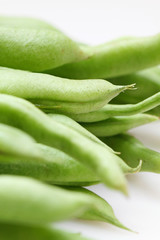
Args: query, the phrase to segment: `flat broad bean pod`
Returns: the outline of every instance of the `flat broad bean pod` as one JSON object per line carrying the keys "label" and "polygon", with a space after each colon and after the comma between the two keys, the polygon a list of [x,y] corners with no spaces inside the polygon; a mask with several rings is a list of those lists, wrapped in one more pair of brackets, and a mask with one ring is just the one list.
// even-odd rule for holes
{"label": "flat broad bean pod", "polygon": [[[94,172],[87,168],[82,164],[72,158],[66,154],[56,149],[40,144],[35,143],[35,141],[25,133],[15,128],[6,125],[0,124],[0,174],[8,174],[32,177],[41,180],[54,184],[60,185],[77,186],[81,186],[92,185],[96,183],[100,182],[100,179],[96,176]],[[123,160],[117,157],[117,161],[119,165],[125,174],[132,173],[136,172],[140,170],[141,165],[139,165],[134,168],[129,167]],[[103,143],[106,147],[108,146]]]}
{"label": "flat broad bean pod", "polygon": [[133,136],[126,134],[122,134],[120,135],[119,135],[107,138],[101,138],[103,141],[117,151],[120,151],[121,153],[121,157],[126,160],[125,161],[127,164],[133,167],[137,165],[136,164],[139,160],[140,158],[142,161],[142,166],[141,171],[148,172],[160,173],[160,153],[150,149],[145,146],[137,139]]}
{"label": "flat broad bean pod", "polygon": [[110,118],[103,121],[87,123],[82,123],[82,126],[92,133],[99,137],[107,136],[111,136],[128,131],[128,130],[139,126],[145,124],[158,120],[158,117],[154,116],[155,115],[143,114],[135,114],[137,115],[127,116],[122,116]]}
{"label": "flat broad bean pod", "polygon": [[99,109],[115,97],[121,92],[128,88],[132,88],[134,85],[126,86],[116,86],[104,80],[87,80],[81,81],[65,79],[57,77],[52,76],[47,74],[37,73],[33,73],[26,71],[12,69],[0,67],[0,93],[3,93],[27,99],[33,103],[42,110],[51,112],[55,110],[62,112],[76,113],[80,113],[93,111]]}
{"label": "flat broad bean pod", "polygon": [[140,102],[133,104],[107,104],[103,107],[102,108],[92,112],[79,114],[68,114],[70,117],[79,122],[96,122],[101,121],[107,119],[111,117],[120,116],[128,116],[145,112],[151,110],[156,107],[160,105],[160,91],[152,96]]}
{"label": "flat broad bean pod", "polygon": [[52,227],[48,226],[28,226],[28,225],[4,223],[1,222],[0,225],[0,239],[5,240],[30,240],[89,240],[89,239],[84,237],[79,234],[75,234],[60,230],[61,229],[56,229]]}
{"label": "flat broad bean pod", "polygon": [[[55,186],[48,185],[33,179],[24,177],[13,176],[5,175],[0,175],[0,213],[1,211],[0,220],[2,222],[18,224],[20,223],[32,225],[52,223],[53,222],[71,218],[75,218],[78,217],[83,218],[83,214],[90,212],[91,217],[102,215],[102,219],[104,222],[103,216],[107,216],[106,217],[105,221],[110,222],[115,225],[122,228],[128,229],[120,223],[116,218],[111,207],[107,202],[96,195],[89,192],[89,190],[80,191],[74,191],[67,189],[59,188]],[[96,220],[99,220],[98,216]]]}
{"label": "flat broad bean pod", "polygon": [[[24,28],[12,26],[8,23],[0,25],[0,45],[1,53],[0,64],[1,66],[32,71],[39,72],[54,68],[64,64],[81,60],[91,55],[91,49],[89,52],[87,48],[81,47],[75,42],[61,32],[56,29],[48,27],[45,28],[40,26],[42,24],[32,24],[36,27],[31,28],[31,24],[28,23],[28,28],[26,23]],[[17,23],[13,21],[13,25]],[[20,26],[20,24],[16,25]]]}
{"label": "flat broad bean pod", "polygon": [[120,190],[126,194],[126,180],[120,167],[115,159],[117,156],[110,151],[99,144],[93,141],[76,131],[62,124],[55,121],[35,107],[34,105],[23,99],[18,98],[10,95],[0,94],[0,122],[9,125],[13,126],[22,130],[30,134],[37,142],[53,147],[62,151],[84,164],[94,171],[97,176],[103,182],[108,186],[112,188]]}
{"label": "flat broad bean pod", "polygon": [[128,74],[147,68],[155,66],[160,64],[160,34],[148,37],[139,37],[123,38],[104,44],[98,46],[92,47],[93,55],[88,58],[88,59],[80,61],[75,63],[67,64],[63,66],[47,71],[51,74],[63,77],[67,77],[76,79],[95,78],[110,78],[124,75]]}

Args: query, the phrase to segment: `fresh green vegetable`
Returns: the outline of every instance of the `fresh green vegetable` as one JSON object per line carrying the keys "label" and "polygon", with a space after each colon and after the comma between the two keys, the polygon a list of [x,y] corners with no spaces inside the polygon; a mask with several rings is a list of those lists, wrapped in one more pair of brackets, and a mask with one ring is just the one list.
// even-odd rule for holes
{"label": "fresh green vegetable", "polygon": [[102,138],[103,141],[117,151],[121,151],[121,156],[129,166],[134,167],[138,163],[141,158],[142,161],[142,166],[141,171],[147,172],[151,172],[160,173],[160,153],[152,150],[143,145],[139,140],[132,136],[127,134],[123,134],[119,135],[107,138]]}
{"label": "fresh green vegetable", "polygon": [[30,240],[75,240],[89,240],[89,239],[84,237],[79,234],[75,234],[66,232],[59,229],[52,228],[48,226],[28,226],[20,224],[20,225],[15,224],[3,223],[1,221],[0,226],[0,239],[5,240]]}
{"label": "fresh green vegetable", "polygon": [[121,92],[128,88],[132,88],[132,86],[116,86],[104,80],[87,80],[81,81],[65,79],[52,76],[47,74],[37,73],[33,73],[25,71],[6,68],[0,67],[0,93],[8,94],[27,99],[43,110],[52,112],[56,109],[61,112],[78,113],[88,112],[99,109],[116,96]]}
{"label": "fresh green vegetable", "polygon": [[63,77],[67,77],[75,79],[83,79],[88,78],[92,79],[97,78],[110,78],[124,75],[133,73],[133,72],[152,67],[160,64],[160,54],[159,56],[160,48],[160,34],[148,37],[132,37],[122,38],[115,40],[111,42],[96,46],[91,48],[94,54],[87,59],[75,63],[67,64],[63,66],[48,71],[48,73],[59,76]]}
{"label": "fresh green vegetable", "polygon": [[66,114],[68,115],[72,118],[79,122],[94,122],[101,121],[107,119],[111,117],[120,116],[128,116],[136,114],[145,112],[150,110],[154,111],[154,109],[155,107],[160,105],[160,91],[152,96],[140,102],[133,104],[107,104],[103,107],[95,111],[87,113],[77,114]]}
{"label": "fresh green vegetable", "polygon": [[84,164],[94,171],[99,178],[103,182],[108,186],[112,188],[121,190],[122,192],[126,193],[126,181],[122,171],[116,160],[117,156],[110,151],[99,144],[93,141],[76,131],[62,124],[55,121],[35,107],[34,105],[23,99],[18,98],[10,95],[0,94],[0,122],[9,125],[16,127],[30,134],[37,142],[53,147],[62,151]]}
{"label": "fresh green vegetable", "polygon": [[2,222],[20,224],[27,224],[31,225],[44,224],[62,220],[70,218],[80,217],[81,218],[98,220],[102,221],[109,222],[121,228],[128,229],[119,222],[116,218],[110,205],[104,200],[95,194],[94,194],[88,190],[79,189],[71,190],[67,189],[59,188],[55,186],[47,185],[31,178],[10,176],[8,175],[0,175],[0,220]]}
{"label": "fresh green vegetable", "polygon": [[92,133],[99,137],[106,136],[112,136],[117,134],[122,133],[138,126],[152,122],[158,120],[158,117],[152,115],[146,114],[135,114],[137,115],[127,116],[122,117],[124,116],[110,118],[103,121],[87,123],[82,123],[82,126]]}

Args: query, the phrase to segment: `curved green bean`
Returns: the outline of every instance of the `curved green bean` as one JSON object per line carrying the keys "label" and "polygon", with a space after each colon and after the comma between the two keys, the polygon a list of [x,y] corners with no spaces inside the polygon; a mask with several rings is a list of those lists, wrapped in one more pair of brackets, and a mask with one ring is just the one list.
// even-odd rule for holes
{"label": "curved green bean", "polygon": [[[160,69],[159,67],[155,67],[153,68],[152,68],[131,74],[126,76],[114,78],[109,80],[114,84],[124,84],[136,83],[137,90],[136,91],[128,92],[124,92],[124,94],[119,95],[115,100],[114,98],[112,102],[116,104],[126,104],[131,103],[129,104],[134,104],[138,102],[142,101],[156,93],[160,91]],[[155,114],[160,114],[160,107],[158,107],[154,109],[153,108],[151,112]],[[145,89],[144,87],[145,85]]]}
{"label": "curved green bean", "polygon": [[111,117],[120,116],[128,116],[130,115],[142,113],[153,109],[154,108],[160,105],[160,92],[158,92],[158,93],[142,101],[135,104],[107,104],[103,107],[102,108],[92,112],[79,114],[66,114],[68,115],[75,120],[79,122],[96,122],[101,121],[107,119]]}
{"label": "curved green bean", "polygon": [[48,27],[44,29],[43,27],[34,28],[28,27],[24,28],[16,27],[12,27],[5,25],[7,26],[0,26],[0,47],[1,51],[0,66],[39,72],[43,71],[63,65],[67,63],[72,62],[78,61],[88,57],[92,53],[88,49],[81,47],[75,42],[56,29],[53,28],[49,29]]}
{"label": "curved green bean", "polygon": [[[74,129],[90,139],[95,142],[106,148],[113,153],[118,154],[120,153],[118,152],[114,152],[112,148],[108,147],[109,146],[105,144],[101,141],[94,135],[88,131],[79,124],[70,118],[64,115],[56,114],[49,114],[50,117],[56,121],[61,123],[69,127]],[[115,158],[117,162],[125,174],[137,172],[141,167],[141,162],[139,162],[135,168],[129,168],[129,166],[125,164],[124,163],[121,158],[117,156]]]}
{"label": "curved green bean", "polygon": [[0,239],[5,240],[30,240],[75,240],[89,240],[89,239],[84,237],[79,234],[75,234],[60,230],[61,229],[56,229],[52,227],[48,226],[31,226],[19,224],[20,225],[14,224],[0,223]]}
{"label": "curved green bean", "polygon": [[58,123],[42,112],[38,109],[32,104],[25,100],[10,95],[0,94],[0,122],[9,125],[16,127],[28,133],[38,142],[53,147],[62,151],[84,164],[94,171],[95,173],[100,179],[103,182],[108,186],[112,188],[122,190],[120,191],[126,192],[126,180],[115,158],[118,157],[106,148],[97,143],[92,141],[88,138],[76,131],[60,123]]}
{"label": "curved green bean", "polygon": [[57,109],[58,111],[62,112],[79,113],[92,111],[100,108],[121,92],[128,88],[132,88],[134,85],[126,86],[116,86],[104,80],[87,80],[81,81],[65,79],[52,76],[47,74],[37,73],[33,73],[25,71],[6,68],[0,67],[0,93],[8,94],[27,99],[43,110],[48,110],[51,112]]}
{"label": "curved green bean", "polygon": [[[124,93],[123,96],[118,96],[115,100],[114,102],[119,104],[124,103],[128,103],[133,104],[142,101],[160,91],[160,67],[155,67],[153,68],[145,69],[145,70],[133,73],[133,74],[128,75],[114,78],[110,79],[110,83],[111,82],[114,84],[126,84],[135,83],[136,85],[136,91],[133,91],[128,94]],[[145,89],[144,87],[145,85]]]}
{"label": "curved green bean", "polygon": [[103,141],[117,151],[121,151],[121,156],[125,161],[127,164],[133,167],[138,163],[140,158],[142,161],[142,166],[141,171],[148,172],[160,173],[160,153],[152,150],[143,145],[139,140],[132,136],[127,134],[122,134],[120,135],[119,135],[107,138],[101,138],[102,142]]}
{"label": "curved green bean", "polygon": [[[82,164],[72,158],[66,154],[56,149],[40,144],[35,143],[35,141],[25,133],[15,128],[6,125],[0,124],[0,174],[8,174],[26,176],[33,177],[53,184],[62,185],[80,186],[91,185],[100,182],[100,179],[96,176],[94,172],[87,168]],[[118,157],[117,158],[117,162],[125,174],[132,173],[136,172],[140,170],[141,164],[139,164],[134,168],[129,167],[127,164]],[[104,143],[103,145],[107,147]]]}
{"label": "curved green bean", "polygon": [[95,136],[95,135],[88,131],[84,128],[78,123],[71,118],[65,115],[59,114],[49,114],[47,115],[51,117],[51,119],[52,119],[75,130],[87,137],[93,141],[100,144],[100,145],[104,146],[113,153],[116,153],[113,149],[109,147],[101,141],[100,140],[100,139]]}
{"label": "curved green bean", "polygon": [[82,126],[86,128],[89,131],[97,136],[101,137],[102,136],[112,136],[127,131],[132,128],[145,124],[158,120],[158,117],[152,115],[146,114],[135,114],[137,115],[127,116],[122,117],[124,116],[110,118],[103,121],[88,123],[82,123]]}
{"label": "curved green bean", "polygon": [[[30,136],[20,130],[6,125],[0,124],[0,174],[10,174],[15,175],[28,176],[32,177],[48,182],[61,185],[90,185],[99,182],[99,178],[91,170],[87,168],[82,164],[72,158],[66,154],[58,150],[41,144],[37,144]],[[134,170],[126,165],[129,172]]]}
{"label": "curved green bean", "polygon": [[88,209],[84,212],[80,218],[88,220],[94,220],[98,221],[107,222],[112,224],[116,226],[130,231],[131,230],[126,227],[116,218],[112,208],[111,207],[105,200],[93,192],[88,190],[85,188],[68,187],[67,189],[74,191],[72,192],[82,193],[89,196],[92,200],[94,199],[97,204],[96,206],[96,210],[94,212],[93,209]]}
{"label": "curved green bean", "polygon": [[123,75],[129,74],[134,72],[140,70],[154,66],[160,64],[160,54],[159,56],[160,48],[160,34],[149,37],[127,38],[121,39],[101,45],[90,48],[93,50],[93,55],[88,58],[88,59],[80,61],[75,63],[67,64],[63,66],[47,71],[51,74],[63,77],[75,78],[80,79],[91,78],[110,78]]}
{"label": "curved green bean", "polygon": [[[18,177],[6,175],[1,175],[0,178],[0,221],[5,222],[19,224],[17,223],[35,225],[40,224],[44,224],[71,218],[79,217],[87,219],[88,210],[90,212],[90,216],[96,219],[96,215],[97,216],[102,216],[102,221],[109,222],[119,227],[126,229],[116,218],[112,209],[110,205],[105,201],[98,196],[92,193],[88,190],[81,190],[81,189],[73,191],[68,189],[59,188],[55,186],[47,185],[43,183],[33,179],[24,177]],[[97,220],[101,220],[98,217]],[[106,219],[103,218],[104,215]]]}

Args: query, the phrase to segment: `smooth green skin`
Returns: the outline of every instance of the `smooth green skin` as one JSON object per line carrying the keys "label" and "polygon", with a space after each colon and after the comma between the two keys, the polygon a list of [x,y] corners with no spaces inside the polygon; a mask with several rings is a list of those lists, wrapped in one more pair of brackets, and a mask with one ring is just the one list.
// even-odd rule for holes
{"label": "smooth green skin", "polygon": [[100,145],[104,146],[113,153],[116,153],[113,149],[109,147],[101,141],[93,134],[89,132],[89,131],[84,128],[78,123],[71,118],[65,115],[59,114],[48,114],[49,117],[54,120],[75,130],[87,137],[93,141],[100,144]]}
{"label": "smooth green skin", "polygon": [[139,140],[132,136],[126,134],[122,134],[120,135],[119,135],[107,138],[101,138],[102,142],[103,141],[117,151],[121,151],[121,156],[125,161],[127,164],[133,167],[138,163],[141,158],[142,162],[142,166],[141,171],[148,172],[160,173],[160,153],[152,150],[143,145]]}
{"label": "smooth green skin", "polygon": [[80,114],[68,114],[70,117],[79,122],[96,122],[101,121],[107,119],[111,117],[120,116],[128,116],[145,112],[151,110],[156,107],[160,105],[160,92],[158,92],[158,93],[142,101],[135,104],[107,104],[103,107],[102,108],[92,112]]}
{"label": "smooth green skin", "polygon": [[[49,114],[50,117],[56,121],[61,123],[79,132],[93,141],[97,143],[106,148],[113,153],[118,154],[120,153],[118,152],[114,152],[112,148],[109,147],[101,141],[94,135],[81,126],[80,124],[76,122],[72,119],[64,115],[56,114]],[[125,174],[138,172],[141,167],[141,163],[139,162],[135,168],[128,168],[130,167],[123,162],[121,158],[117,156],[116,160],[119,165]]]}
{"label": "smooth green skin", "polygon": [[[15,128],[6,125],[0,124],[0,174],[8,174],[33,177],[40,180],[54,184],[60,185],[81,186],[92,185],[100,181],[93,171],[87,168],[82,164],[72,158],[66,154],[56,149],[40,144],[35,143],[34,139],[33,139],[25,133]],[[123,161],[117,156],[118,163],[125,174],[126,173],[131,173],[136,172],[140,170],[140,166],[135,168],[131,168]],[[107,147],[105,143],[102,144]],[[100,144],[102,142],[99,140]]]}
{"label": "smooth green skin", "polygon": [[53,76],[47,74],[37,73],[32,73],[27,71],[17,70],[8,68],[0,67],[0,93],[3,93],[19,97],[24,98],[32,102],[37,106],[45,111],[47,109],[52,112],[54,109],[61,112],[80,113],[93,111],[99,109],[116,96],[121,92],[128,88],[133,86],[116,86],[104,80],[87,80],[81,81],[65,79]]}
{"label": "smooth green skin", "polygon": [[0,221],[11,223],[34,224],[45,224],[53,222],[77,217],[81,216],[86,209],[94,208],[95,201],[92,201],[90,197],[86,196],[85,194],[77,193],[54,186],[48,185],[38,181],[31,178],[22,177],[7,175],[1,175],[0,178]]}
{"label": "smooth green skin", "polygon": [[70,218],[74,218],[76,217],[80,218],[97,220],[105,222],[109,222],[114,225],[122,228],[127,229],[124,225],[119,222],[115,216],[112,208],[104,199],[86,189],[69,189],[59,188],[55,186],[48,185],[38,181],[31,178],[22,177],[7,175],[0,175],[0,213],[1,211],[0,220],[1,222],[12,223],[18,224],[17,223],[33,225],[41,224],[45,224]]}
{"label": "smooth green skin", "polygon": [[143,37],[135,38],[135,37],[120,39],[101,45],[95,47],[91,47],[94,53],[88,59],[80,61],[75,63],[67,64],[63,66],[47,71],[51,74],[63,77],[67,77],[76,79],[95,78],[110,78],[123,75],[129,74],[134,72],[140,70],[154,66],[160,64],[160,34],[149,37]]}
{"label": "smooth green skin", "polygon": [[12,224],[0,223],[0,239],[5,240],[30,240],[89,240],[89,239],[84,237],[79,234],[75,234],[63,231],[63,230],[52,228],[48,226],[31,226]]}
{"label": "smooth green skin", "polygon": [[[144,100],[147,98],[160,91],[160,69],[159,67],[155,67],[153,68],[152,68],[131,74],[126,76],[114,78],[109,80],[114,84],[124,84],[136,83],[136,86],[137,90],[135,91],[124,92],[124,93],[116,97],[112,102],[116,104],[134,104]],[[160,115],[160,107],[158,107],[154,109],[151,111],[155,114]],[[144,87],[145,85],[145,89]]]}
{"label": "smooth green skin", "polygon": [[88,190],[85,188],[67,187],[67,189],[71,190],[78,193],[83,193],[86,195],[87,195],[96,201],[97,205],[96,209],[89,209],[84,212],[80,218],[88,220],[94,220],[98,221],[107,222],[116,226],[130,231],[130,229],[129,229],[125,226],[116,218],[113,210],[111,206],[102,198],[93,192]]}
{"label": "smooth green skin", "polygon": [[1,66],[32,71],[39,72],[44,71],[48,69],[57,67],[63,65],[67,63],[78,61],[88,57],[91,53],[80,47],[77,43],[73,41],[62,33],[53,28],[49,29],[48,27],[45,29],[40,27],[38,28],[25,27],[25,28],[5,26],[0,26],[0,45],[1,53],[0,64]]}
{"label": "smooth green skin", "polygon": [[0,125],[0,155],[4,157],[8,156],[12,156],[28,158],[35,158],[35,159],[40,157],[39,151],[38,150],[35,146],[36,143],[34,139],[24,132],[16,128],[11,127],[7,125],[1,124]]}
{"label": "smooth green skin", "polygon": [[127,116],[123,116],[110,118],[103,121],[88,123],[82,123],[82,126],[92,133],[99,137],[108,136],[114,136],[114,135],[128,131],[128,130],[139,126],[145,124],[158,120],[158,117],[152,115],[146,114],[135,114],[137,115]]}
{"label": "smooth green skin", "polygon": [[[40,144],[36,144],[33,139],[23,132],[15,128],[6,125],[0,124],[0,174],[7,174],[27,176],[33,177],[41,180],[60,185],[64,185],[81,186],[94,184],[100,181],[98,177],[90,170],[66,154],[56,149]],[[124,173],[131,173],[136,172],[140,170],[140,166],[132,169],[128,166],[117,156],[117,161]],[[103,145],[107,147],[104,143]]]}
{"label": "smooth green skin", "polygon": [[84,164],[94,171],[95,173],[100,179],[103,182],[108,186],[126,193],[126,180],[120,167],[115,158],[118,157],[106,148],[97,143],[92,141],[88,138],[76,131],[60,123],[58,123],[42,112],[38,109],[32,104],[25,100],[10,95],[0,94],[0,122],[9,125],[16,127],[30,134],[37,142],[53,147],[62,151]]}
{"label": "smooth green skin", "polygon": [[[66,154],[58,150],[41,144],[37,144],[34,139],[27,134],[16,128],[11,127],[0,123],[0,174],[8,174],[26,176],[34,177],[34,178],[55,184],[76,186],[80,185],[90,185],[99,182],[99,178],[91,170],[87,168],[82,164],[72,158]],[[124,170],[132,171],[134,170],[126,165],[126,167]]]}

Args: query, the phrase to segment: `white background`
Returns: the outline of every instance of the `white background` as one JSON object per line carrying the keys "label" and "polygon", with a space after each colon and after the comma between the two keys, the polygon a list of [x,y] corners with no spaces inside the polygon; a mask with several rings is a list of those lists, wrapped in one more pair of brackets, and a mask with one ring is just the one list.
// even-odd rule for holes
{"label": "white background", "polygon": [[[47,20],[63,30],[73,38],[91,44],[99,44],[117,37],[125,35],[151,35],[160,31],[160,1],[158,0],[103,0],[28,0],[0,0],[0,15],[17,15],[37,17]],[[137,234],[125,231],[105,223],[77,221],[64,222],[57,225],[75,232],[81,232],[85,235],[100,240],[152,240],[160,240],[160,175],[148,173],[140,173],[128,176],[130,197],[126,198],[119,193],[108,189],[102,185],[92,186],[91,189],[106,199],[111,204],[115,211],[117,217],[128,227],[138,232]],[[157,122],[131,131],[147,145],[157,150],[160,150],[160,123]]]}

